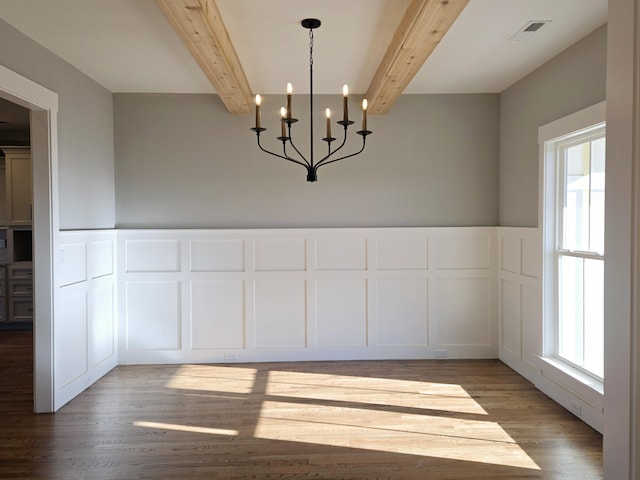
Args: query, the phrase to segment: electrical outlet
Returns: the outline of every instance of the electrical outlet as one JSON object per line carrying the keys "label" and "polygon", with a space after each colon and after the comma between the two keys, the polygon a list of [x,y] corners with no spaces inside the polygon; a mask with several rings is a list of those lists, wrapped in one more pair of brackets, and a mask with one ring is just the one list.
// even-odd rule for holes
{"label": "electrical outlet", "polygon": [[237,354],[234,352],[225,352],[224,355],[224,360],[227,361],[236,361],[237,359]]}
{"label": "electrical outlet", "polygon": [[448,350],[442,349],[437,349],[434,351],[434,355],[436,359],[444,359],[448,358],[447,351]]}

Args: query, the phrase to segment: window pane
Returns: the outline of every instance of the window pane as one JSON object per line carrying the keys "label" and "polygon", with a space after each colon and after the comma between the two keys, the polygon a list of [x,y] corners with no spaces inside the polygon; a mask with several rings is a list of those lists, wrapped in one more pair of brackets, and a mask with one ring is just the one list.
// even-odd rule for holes
{"label": "window pane", "polygon": [[560,307],[559,316],[559,334],[558,355],[577,365],[583,365],[583,313],[584,299],[583,282],[584,278],[583,265],[583,259],[567,256],[559,256],[559,303]]}
{"label": "window pane", "polygon": [[582,144],[569,147],[565,150],[565,187],[563,221],[563,235],[562,248],[572,250],[589,251],[589,223],[590,211],[589,207],[590,197],[590,141]]}
{"label": "window pane", "polygon": [[603,341],[604,325],[603,305],[604,283],[604,262],[600,260],[578,258],[569,256],[559,256],[559,288],[560,302],[558,355],[563,358],[601,378],[603,377]]}
{"label": "window pane", "polygon": [[590,216],[590,243],[589,250],[596,253],[604,254],[604,235],[605,207],[605,139],[604,137],[591,142],[591,193]]}
{"label": "window pane", "polygon": [[589,371],[602,378],[604,374],[604,363],[603,356],[604,344],[603,340],[604,330],[604,310],[603,306],[604,288],[604,262],[601,260],[594,260],[586,259],[584,266],[585,284],[584,327],[584,368]]}

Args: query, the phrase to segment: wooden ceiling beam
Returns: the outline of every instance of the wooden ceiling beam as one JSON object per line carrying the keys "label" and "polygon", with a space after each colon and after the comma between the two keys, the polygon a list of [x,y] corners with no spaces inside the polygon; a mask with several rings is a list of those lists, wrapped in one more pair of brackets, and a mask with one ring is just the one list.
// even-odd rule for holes
{"label": "wooden ceiling beam", "polygon": [[243,69],[214,0],[156,0],[157,4],[178,34],[213,86],[230,113],[235,114],[250,114],[251,90]]}
{"label": "wooden ceiling beam", "polygon": [[388,47],[367,91],[366,97],[369,103],[369,114],[386,114],[411,81],[470,0],[412,0]]}

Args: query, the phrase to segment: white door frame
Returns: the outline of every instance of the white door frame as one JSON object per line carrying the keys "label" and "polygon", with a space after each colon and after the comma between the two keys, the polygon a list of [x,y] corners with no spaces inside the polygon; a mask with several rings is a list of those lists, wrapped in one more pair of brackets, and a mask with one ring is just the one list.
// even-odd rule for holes
{"label": "white door frame", "polygon": [[58,158],[57,127],[58,95],[42,86],[0,65],[0,97],[22,106],[31,110],[31,146],[33,170],[33,181],[34,275],[34,406],[35,412],[51,412],[55,411],[54,384],[54,366],[55,362],[54,341],[54,253],[57,249],[59,229],[58,198]]}

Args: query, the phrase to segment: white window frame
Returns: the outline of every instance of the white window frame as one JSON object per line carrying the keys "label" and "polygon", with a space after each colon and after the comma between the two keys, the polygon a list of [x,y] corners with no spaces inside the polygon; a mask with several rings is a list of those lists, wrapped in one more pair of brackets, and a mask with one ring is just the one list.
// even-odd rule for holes
{"label": "white window frame", "polygon": [[[595,377],[600,383],[604,379],[560,354],[560,342],[561,338],[560,327],[560,312],[561,308],[559,296],[560,276],[560,258],[565,257],[571,257],[586,260],[604,261],[604,252],[598,253],[592,250],[585,251],[576,249],[563,248],[564,242],[564,211],[560,206],[566,193],[564,182],[566,174],[566,164],[565,159],[560,157],[568,148],[602,138],[606,138],[606,127],[603,122],[572,133],[567,136],[545,142],[548,156],[551,149],[556,153],[548,159],[555,163],[556,200],[554,206],[555,243],[554,248],[554,316],[553,320],[554,328],[554,357],[587,375]],[[550,226],[551,222],[546,225]]]}
{"label": "white window frame", "polygon": [[556,213],[556,200],[560,194],[558,182],[559,169],[557,155],[559,142],[568,140],[573,136],[579,136],[604,128],[606,117],[606,102],[602,102],[542,126],[539,129],[540,160],[539,195],[540,203],[538,225],[542,232],[543,256],[542,306],[543,322],[543,340],[540,358],[543,363],[542,370],[551,369],[558,374],[557,380],[566,377],[573,387],[576,381],[599,394],[603,394],[603,380],[587,372],[583,369],[557,356],[559,335],[557,318],[558,306],[557,287],[558,283],[557,254],[559,219]]}

